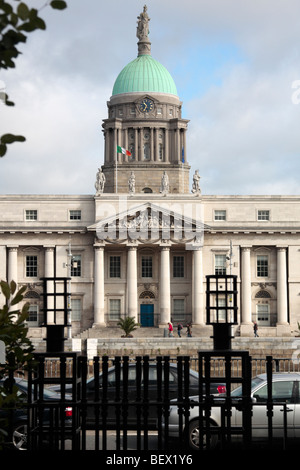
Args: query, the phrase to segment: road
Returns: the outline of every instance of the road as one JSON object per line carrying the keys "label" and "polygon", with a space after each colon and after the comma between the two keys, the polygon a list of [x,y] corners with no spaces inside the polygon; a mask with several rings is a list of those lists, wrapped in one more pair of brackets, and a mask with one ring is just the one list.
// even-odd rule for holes
{"label": "road", "polygon": [[[158,433],[155,431],[148,431],[148,450],[158,450]],[[107,431],[107,450],[117,450],[117,440],[116,431]],[[127,450],[137,450],[137,435],[136,431],[128,431],[127,436]],[[92,431],[88,431],[86,434],[86,450],[95,450],[95,433]],[[72,450],[72,441],[66,441],[66,450]],[[99,436],[99,446],[102,450],[102,434],[100,431]],[[120,447],[122,451],[123,445],[123,438],[121,434]],[[143,436],[141,436],[141,449],[144,449],[143,442]]]}

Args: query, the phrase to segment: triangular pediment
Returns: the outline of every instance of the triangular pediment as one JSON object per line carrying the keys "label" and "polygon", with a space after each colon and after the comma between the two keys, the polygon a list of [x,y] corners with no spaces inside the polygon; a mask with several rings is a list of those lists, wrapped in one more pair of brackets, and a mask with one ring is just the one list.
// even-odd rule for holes
{"label": "triangular pediment", "polygon": [[171,207],[166,207],[150,203],[145,203],[125,210],[102,219],[88,228],[89,231],[96,231],[98,239],[107,240],[123,240],[127,239],[138,240],[167,240],[182,241],[193,240],[202,238],[205,230],[210,228],[203,223],[200,208],[196,214],[192,214],[193,210],[195,211],[195,206],[184,205],[181,211]]}

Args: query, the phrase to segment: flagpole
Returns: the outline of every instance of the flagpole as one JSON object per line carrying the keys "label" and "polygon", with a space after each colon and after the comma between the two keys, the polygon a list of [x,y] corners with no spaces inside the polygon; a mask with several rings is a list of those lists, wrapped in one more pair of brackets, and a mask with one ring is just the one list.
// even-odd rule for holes
{"label": "flagpole", "polygon": [[116,159],[116,194],[118,191],[118,180],[117,182],[118,176],[117,166],[118,164],[118,150],[117,148]]}

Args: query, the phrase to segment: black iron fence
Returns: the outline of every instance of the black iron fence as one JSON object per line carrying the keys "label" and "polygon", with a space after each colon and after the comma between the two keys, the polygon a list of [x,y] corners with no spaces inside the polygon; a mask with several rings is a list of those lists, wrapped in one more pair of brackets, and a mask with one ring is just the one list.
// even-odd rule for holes
{"label": "black iron fence", "polygon": [[[257,414],[262,416],[263,438],[264,445],[271,445],[278,437],[281,448],[286,448],[291,439],[298,436],[294,425],[297,415],[295,408],[299,402],[299,388],[297,383],[290,399],[275,400],[272,391],[272,379],[277,370],[286,369],[287,360],[278,360],[268,357],[259,361],[259,368],[247,352],[222,352],[199,352],[197,359],[182,355],[175,358],[164,356],[153,358],[143,356],[132,359],[128,357],[95,357],[92,363],[84,356],[65,353],[52,357],[50,353],[36,355],[37,367],[28,374],[28,449],[38,450],[45,445],[50,449],[95,450],[162,450],[179,449],[181,445],[185,452],[205,449],[231,447],[238,439],[246,449],[253,445],[255,435],[253,431]],[[258,373],[266,373],[266,394],[262,402],[251,396],[251,379]],[[45,390],[57,394],[55,400],[45,396]],[[241,391],[237,398],[231,393],[239,387]],[[295,415],[291,426],[291,410]],[[56,365],[53,373],[54,360]]]}

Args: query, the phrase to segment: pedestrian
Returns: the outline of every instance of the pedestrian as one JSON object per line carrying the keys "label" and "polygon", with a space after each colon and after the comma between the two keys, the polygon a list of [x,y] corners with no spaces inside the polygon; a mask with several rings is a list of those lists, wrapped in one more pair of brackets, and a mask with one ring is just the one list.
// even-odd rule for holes
{"label": "pedestrian", "polygon": [[254,322],[253,331],[254,329],[254,337],[259,337],[258,332],[258,326],[256,322]]}
{"label": "pedestrian", "polygon": [[188,337],[192,337],[192,333],[191,326],[190,324],[187,324],[187,335]]}
{"label": "pedestrian", "polygon": [[181,337],[181,331],[183,327],[183,325],[179,323],[178,324],[177,328],[178,336],[179,337]]}
{"label": "pedestrian", "polygon": [[169,337],[173,337],[173,326],[171,322],[168,322],[169,328],[168,326]]}

